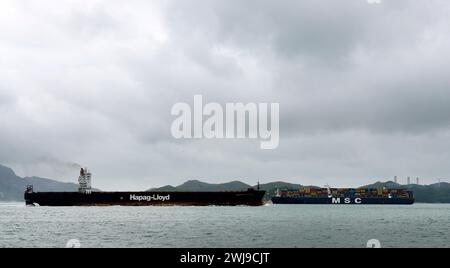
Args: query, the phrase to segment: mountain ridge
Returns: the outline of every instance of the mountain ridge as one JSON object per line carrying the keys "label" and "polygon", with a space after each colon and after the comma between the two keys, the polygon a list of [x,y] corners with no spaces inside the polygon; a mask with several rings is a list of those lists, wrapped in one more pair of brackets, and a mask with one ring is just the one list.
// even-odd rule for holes
{"label": "mountain ridge", "polygon": [[[362,186],[357,188],[383,188],[383,187],[395,189],[400,189],[398,188],[413,190],[416,202],[421,203],[450,203],[450,183],[444,182],[427,185],[418,185],[414,184],[408,185],[403,185],[390,181],[383,182],[379,181],[372,184]],[[177,186],[168,185],[157,188],[152,188],[146,191],[159,191],[166,192],[175,191],[173,192],[182,191],[209,191],[232,190],[245,190],[249,188],[256,188],[257,185],[252,186],[238,181],[231,181],[233,182],[214,184],[206,183],[196,180],[191,180]],[[280,181],[272,182],[259,185],[260,189],[267,191],[265,199],[268,200],[275,195],[277,189],[288,189],[295,190],[303,186],[300,184],[289,183]],[[318,188],[317,186],[307,186]]]}
{"label": "mountain ridge", "polygon": [[[78,191],[78,185],[74,183],[67,183],[49,179],[37,177],[20,177],[15,174],[14,170],[6,166],[0,165],[0,201],[22,201],[24,191],[27,185],[33,185],[35,191],[50,192],[55,192],[60,191],[65,192]],[[408,185],[401,185],[391,181],[383,182],[379,181],[372,184],[359,187],[360,188],[380,188],[384,187],[391,188],[405,188],[413,191],[417,202],[428,203],[450,203],[450,183],[445,182],[426,185],[418,185],[414,184]],[[224,183],[212,184],[214,183],[207,183],[197,180],[189,180],[178,186],[167,185],[157,188],[152,188],[146,191],[163,191],[161,192],[178,191],[233,191],[246,190],[249,188],[255,188],[259,185],[251,185],[236,180]],[[275,195],[276,189],[297,189],[303,186],[300,184],[291,183],[280,181],[275,181],[267,183],[260,184],[259,188],[267,192],[265,199],[268,200]],[[307,186],[310,187],[318,187],[316,186]]]}
{"label": "mountain ridge", "polygon": [[73,183],[67,183],[49,179],[37,177],[21,177],[17,176],[15,172],[10,168],[0,164],[0,201],[19,201],[23,200],[23,195],[27,185],[33,185],[35,191],[61,191],[63,192],[78,191],[78,185]]}

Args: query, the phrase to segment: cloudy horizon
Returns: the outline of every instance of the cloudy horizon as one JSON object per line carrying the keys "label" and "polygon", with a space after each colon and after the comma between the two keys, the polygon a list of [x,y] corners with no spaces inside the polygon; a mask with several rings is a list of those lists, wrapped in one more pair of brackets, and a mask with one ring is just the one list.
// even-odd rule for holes
{"label": "cloudy horizon", "polygon": [[[0,3],[0,164],[11,167],[21,176],[38,176],[76,183],[78,163],[93,170],[93,186],[105,190],[140,190],[169,184],[176,185],[192,179],[213,183],[239,180],[251,184],[280,180],[308,185],[357,186],[398,176],[404,184],[408,176],[427,184],[450,177],[450,65],[449,2],[442,0],[422,1],[400,0],[384,0],[377,4],[367,0],[287,0],[275,1],[199,0],[185,1],[167,0],[137,1],[75,0],[5,0]],[[171,107],[178,102],[192,103],[196,94],[201,94],[206,102],[280,103],[280,144],[276,150],[260,150],[259,140],[176,140],[169,130],[174,119]]]}

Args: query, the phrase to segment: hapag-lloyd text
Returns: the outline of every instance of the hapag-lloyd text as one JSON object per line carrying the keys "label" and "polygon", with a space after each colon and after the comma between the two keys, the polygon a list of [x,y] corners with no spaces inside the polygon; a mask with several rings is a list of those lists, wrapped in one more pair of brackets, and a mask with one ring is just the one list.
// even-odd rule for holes
{"label": "hapag-lloyd text", "polygon": [[130,201],[136,201],[140,202],[144,201],[148,202],[153,201],[163,201],[161,202],[169,201],[170,199],[170,195],[167,195],[163,196],[158,194],[148,195],[136,195],[132,194],[131,196],[130,194]]}

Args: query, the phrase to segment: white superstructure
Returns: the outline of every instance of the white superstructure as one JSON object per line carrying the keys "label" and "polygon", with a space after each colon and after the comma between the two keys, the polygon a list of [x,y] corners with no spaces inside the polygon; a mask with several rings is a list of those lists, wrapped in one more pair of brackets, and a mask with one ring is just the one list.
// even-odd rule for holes
{"label": "white superstructure", "polygon": [[92,176],[90,172],[89,172],[87,168],[82,168],[80,172],[80,175],[78,180],[79,182],[79,192],[81,193],[88,194],[92,193],[91,186],[91,180]]}

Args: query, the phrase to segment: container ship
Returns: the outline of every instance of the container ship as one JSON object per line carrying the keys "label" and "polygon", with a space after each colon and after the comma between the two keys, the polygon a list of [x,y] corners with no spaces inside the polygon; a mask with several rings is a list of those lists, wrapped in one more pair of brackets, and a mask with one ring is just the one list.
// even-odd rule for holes
{"label": "container ship", "polygon": [[79,179],[79,187],[78,192],[34,192],[32,185],[27,186],[24,196],[26,205],[31,206],[39,205],[40,206],[258,206],[263,205],[263,198],[266,192],[260,190],[251,188],[246,191],[197,192],[160,192],[156,191],[134,192],[106,192],[92,191],[91,184],[91,180],[92,174],[86,169],[81,169]]}
{"label": "container ship", "polygon": [[381,188],[377,189],[369,188],[348,189],[328,188],[301,187],[299,190],[277,190],[276,196],[271,199],[274,204],[325,204],[348,205],[412,205],[414,202],[413,192],[405,189],[393,189]]}

